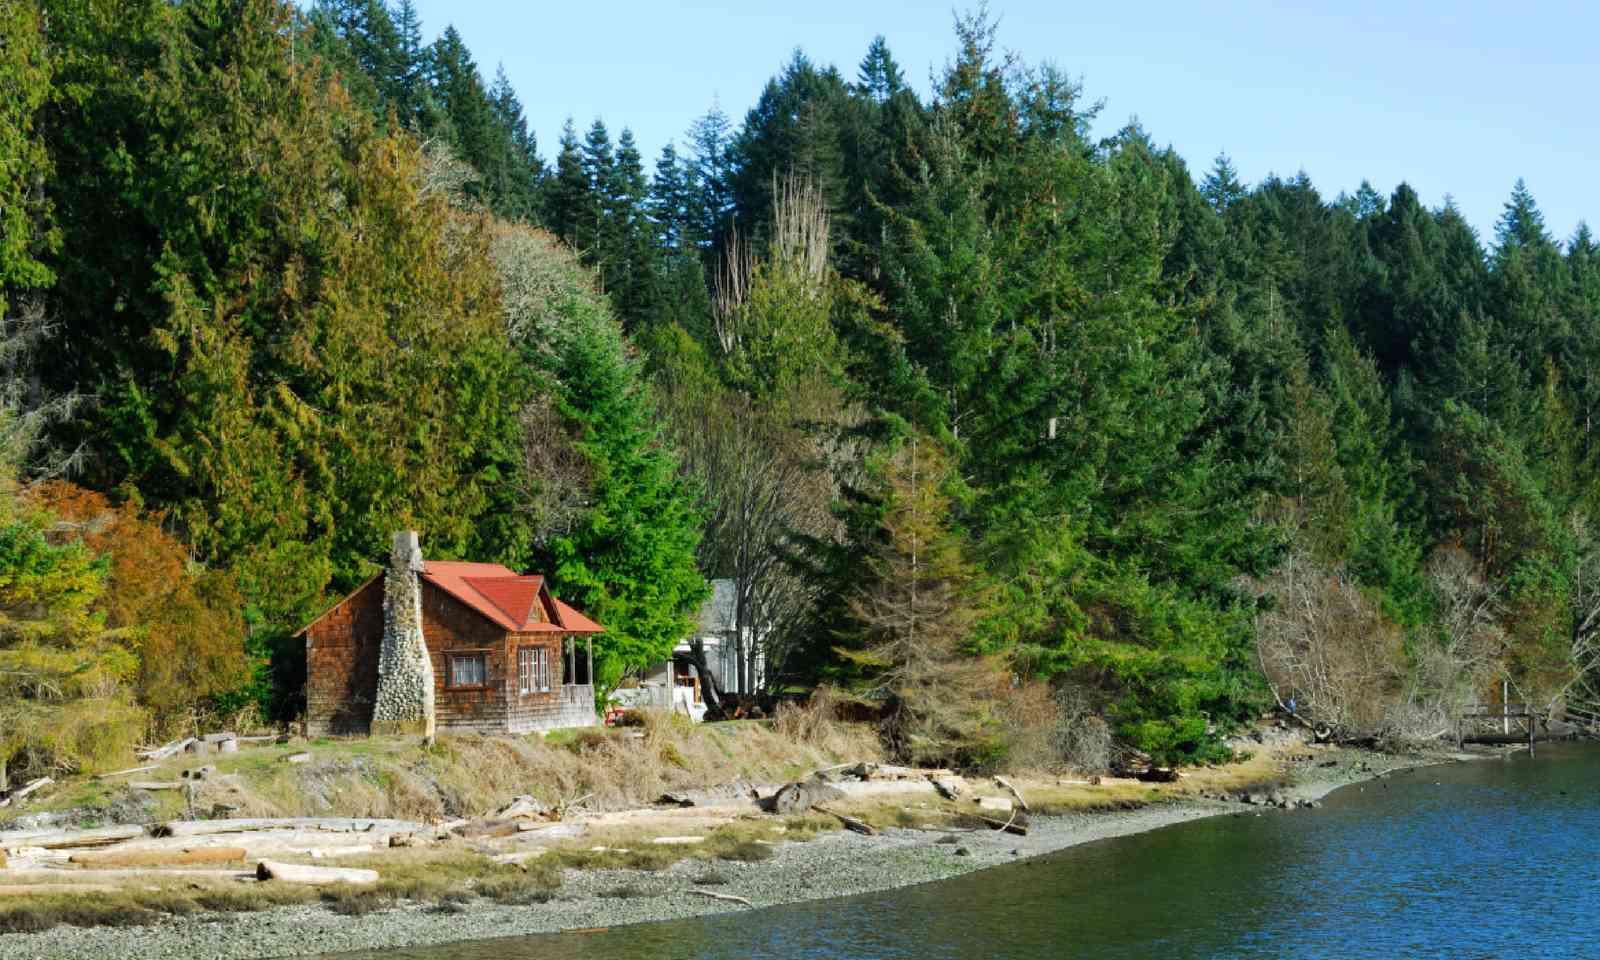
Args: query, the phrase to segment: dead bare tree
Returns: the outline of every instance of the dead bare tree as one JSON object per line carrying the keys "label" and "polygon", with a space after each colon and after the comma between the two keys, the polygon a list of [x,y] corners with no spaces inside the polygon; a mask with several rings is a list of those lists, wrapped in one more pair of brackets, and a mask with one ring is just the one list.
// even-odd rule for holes
{"label": "dead bare tree", "polygon": [[773,235],[771,255],[774,261],[786,264],[811,281],[815,289],[820,289],[827,279],[830,236],[830,220],[825,200],[820,189],[812,179],[791,173],[780,179],[775,174],[772,185],[773,207]]}
{"label": "dead bare tree", "polygon": [[741,231],[735,227],[730,230],[723,247],[722,256],[713,275],[712,317],[713,329],[719,345],[724,354],[733,354],[740,345],[741,321],[755,267],[753,250]]}
{"label": "dead bare tree", "polygon": [[749,692],[756,684],[758,660],[765,659],[768,678],[778,675],[795,634],[816,600],[814,587],[786,560],[796,535],[824,539],[836,532],[837,521],[829,507],[837,491],[832,470],[841,409],[848,409],[824,370],[833,335],[828,312],[833,278],[828,264],[829,224],[825,201],[812,181],[793,175],[773,181],[774,218],[769,246],[759,260],[746,237],[736,231],[728,239],[714,281],[714,335],[735,386],[726,389],[665,385],[666,401],[685,466],[705,492],[706,527],[699,552],[703,570],[734,581],[734,644],[738,664],[728,686]]}
{"label": "dead bare tree", "polygon": [[12,302],[0,291],[0,458],[16,481],[33,482],[69,474],[80,465],[83,447],[67,450],[56,448],[46,441],[50,428],[69,419],[88,399],[78,394],[53,395],[47,392],[35,372],[39,356],[58,332],[39,298],[18,294]]}
{"label": "dead bare tree", "polygon": [[818,536],[830,535],[837,523],[828,508],[834,493],[830,476],[818,460],[815,442],[742,395],[729,393],[711,399],[675,397],[673,420],[681,447],[683,467],[697,479],[704,493],[705,532],[700,549],[702,569],[734,581],[734,637],[738,674],[722,681],[745,692],[753,688],[759,659],[766,660],[768,677],[779,671],[792,630],[812,604],[813,588],[784,562],[784,550],[797,532]]}
{"label": "dead bare tree", "polygon": [[1438,634],[1435,638],[1422,637],[1415,645],[1404,694],[1394,709],[1394,727],[1415,739],[1430,739],[1452,730],[1462,713],[1476,704],[1481,689],[1502,671],[1502,655],[1507,644],[1503,624],[1502,585],[1488,578],[1468,553],[1456,547],[1441,547],[1432,554],[1425,570],[1437,617]]}
{"label": "dead bare tree", "polygon": [[825,199],[815,181],[792,173],[780,179],[775,175],[772,184],[773,216],[771,241],[764,259],[759,259],[747,236],[737,228],[730,231],[713,277],[713,327],[719,346],[725,355],[735,355],[750,337],[762,334],[749,311],[752,290],[761,269],[780,272],[796,281],[788,286],[798,296],[819,300],[826,296],[829,283],[830,220]]}
{"label": "dead bare tree", "polygon": [[1257,617],[1257,649],[1261,668],[1281,706],[1293,698],[1298,716],[1316,726],[1345,736],[1378,736],[1403,740],[1428,740],[1447,734],[1487,681],[1498,673],[1505,644],[1498,585],[1487,579],[1472,558],[1458,549],[1440,549],[1430,559],[1426,574],[1438,615],[1437,630],[1418,635],[1408,651],[1402,630],[1343,571],[1316,563],[1303,551],[1295,551],[1265,582],[1250,584],[1258,596],[1271,596],[1273,605]]}
{"label": "dead bare tree", "polygon": [[1568,594],[1570,629],[1567,648],[1569,679],[1551,698],[1551,707],[1560,701],[1591,715],[1600,714],[1600,537],[1586,514],[1576,512],[1570,520],[1576,555]]}
{"label": "dead bare tree", "polygon": [[521,411],[523,469],[516,478],[522,486],[516,502],[531,515],[535,539],[540,543],[571,533],[587,508],[594,478],[592,464],[578,448],[560,413],[548,398],[538,396]]}

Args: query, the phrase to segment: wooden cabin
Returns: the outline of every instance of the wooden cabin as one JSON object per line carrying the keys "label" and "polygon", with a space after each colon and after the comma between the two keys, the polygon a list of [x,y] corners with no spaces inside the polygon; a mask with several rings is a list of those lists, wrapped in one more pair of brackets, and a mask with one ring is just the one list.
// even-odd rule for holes
{"label": "wooden cabin", "polygon": [[[307,730],[310,735],[364,735],[374,731],[374,706],[379,700],[380,662],[394,664],[395,657],[385,657],[386,629],[394,633],[393,617],[386,617],[386,593],[407,595],[391,602],[420,606],[421,641],[427,649],[423,670],[433,691],[427,730],[513,733],[598,724],[594,703],[592,637],[603,628],[551,594],[544,576],[518,574],[498,564],[422,560],[419,550],[408,569],[395,564],[351,593],[298,632],[305,641]],[[402,535],[396,535],[398,557]],[[416,534],[409,534],[413,552]]]}

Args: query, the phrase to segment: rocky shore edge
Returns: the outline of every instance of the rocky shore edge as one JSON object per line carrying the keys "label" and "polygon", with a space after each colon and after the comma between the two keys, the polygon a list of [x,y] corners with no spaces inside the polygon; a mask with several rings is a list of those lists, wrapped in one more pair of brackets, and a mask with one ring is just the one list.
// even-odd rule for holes
{"label": "rocky shore edge", "polygon": [[757,863],[685,861],[659,871],[619,870],[569,871],[561,890],[550,902],[518,906],[484,903],[405,906],[363,916],[344,916],[315,907],[288,907],[250,914],[201,914],[143,927],[57,928],[38,934],[0,936],[0,958],[209,958],[249,960],[345,954],[354,960],[364,952],[496,938],[581,931],[739,911],[805,901],[877,892],[942,879],[1064,850],[1076,845],[1153,830],[1197,819],[1274,807],[1286,811],[1314,804],[1333,790],[1408,768],[1473,758],[1452,752],[1401,755],[1349,749],[1320,752],[1289,766],[1283,787],[1230,797],[1207,796],[1118,810],[1035,817],[1027,837],[985,830],[957,831],[894,828],[867,837],[840,830],[776,847],[774,858]]}

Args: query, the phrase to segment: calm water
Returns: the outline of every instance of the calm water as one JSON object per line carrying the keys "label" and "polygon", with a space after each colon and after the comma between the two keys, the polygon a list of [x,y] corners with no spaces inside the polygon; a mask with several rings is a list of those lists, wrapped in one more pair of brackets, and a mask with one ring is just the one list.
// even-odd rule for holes
{"label": "calm water", "polygon": [[1595,927],[1600,895],[1600,747],[1562,744],[1542,747],[1538,756],[1450,765],[1407,773],[1333,795],[1322,810],[1215,818],[1099,843],[941,883],[884,893],[697,920],[623,928],[604,934],[546,936],[382,953],[386,960],[656,960],[664,958],[1093,958],[1600,957]]}

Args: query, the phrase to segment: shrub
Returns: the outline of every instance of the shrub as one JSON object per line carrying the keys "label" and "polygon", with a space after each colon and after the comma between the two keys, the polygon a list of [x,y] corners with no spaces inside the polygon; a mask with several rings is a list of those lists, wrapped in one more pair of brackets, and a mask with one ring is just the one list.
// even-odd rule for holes
{"label": "shrub", "polygon": [[717,851],[717,859],[740,862],[760,862],[772,859],[776,855],[774,850],[771,846],[753,841],[735,841],[721,846]]}

